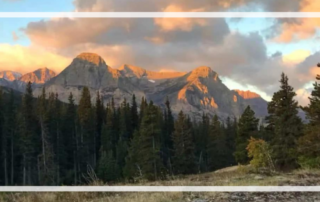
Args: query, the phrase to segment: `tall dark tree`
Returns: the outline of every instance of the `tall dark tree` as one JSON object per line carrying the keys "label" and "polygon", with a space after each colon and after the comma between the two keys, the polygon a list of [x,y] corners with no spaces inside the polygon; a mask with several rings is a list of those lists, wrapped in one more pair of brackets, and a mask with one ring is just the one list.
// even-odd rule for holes
{"label": "tall dark tree", "polygon": [[193,173],[196,171],[196,167],[195,148],[193,139],[192,134],[192,125],[190,120],[181,110],[180,112],[174,126],[175,126],[175,132],[173,133],[174,153],[173,161],[174,163],[174,173],[179,174],[186,174]]}
{"label": "tall dark tree", "polygon": [[1,86],[0,88],[0,142],[1,150],[0,148],[1,155],[0,155],[3,160],[3,161],[0,162],[1,170],[2,171],[0,177],[0,183],[3,184],[7,185],[8,183],[7,164],[7,153],[6,155],[7,150],[6,148],[7,142],[7,138],[5,132],[5,121],[4,106],[3,91]]}
{"label": "tall dark tree", "polygon": [[50,112],[48,109],[45,88],[42,89],[42,93],[40,96],[37,101],[37,114],[41,132],[41,153],[38,158],[38,165],[40,180],[39,178],[39,183],[48,185],[49,184],[55,184],[56,181],[55,164],[54,160],[55,156],[53,148],[53,138],[50,138],[50,131],[53,131],[56,127],[50,128],[50,120],[48,119],[52,118],[49,113],[53,113],[55,111],[54,107]]}
{"label": "tall dark tree", "polygon": [[15,172],[15,168],[17,168],[18,159],[16,157],[18,152],[19,154],[18,142],[16,122],[16,112],[17,114],[16,105],[16,99],[15,99],[13,90],[11,88],[10,92],[9,97],[5,103],[6,108],[3,108],[3,109],[5,113],[5,133],[7,140],[6,148],[6,152],[4,156],[4,162],[7,162],[7,171],[3,173],[8,173],[8,182],[10,185],[14,185],[15,177],[16,177]]}
{"label": "tall dark tree", "polygon": [[280,82],[280,90],[274,94],[272,100],[268,106],[268,111],[270,116],[269,120],[271,124],[274,124],[274,136],[271,141],[272,155],[276,168],[283,170],[295,168],[297,165],[297,141],[299,137],[301,137],[303,130],[303,124],[301,120],[298,116],[298,103],[293,99],[296,95],[293,89],[288,83],[288,77],[282,72]]}
{"label": "tall dark tree", "polygon": [[76,122],[77,124],[76,118],[77,120],[76,113],[76,107],[74,101],[73,95],[74,94],[70,93],[68,99],[68,103],[65,107],[64,112],[62,116],[62,125],[61,145],[62,151],[60,151],[61,157],[61,161],[60,159],[63,174],[61,175],[65,176],[61,181],[62,184],[78,184],[79,175],[78,172],[78,155],[79,139],[77,139],[76,129],[77,127]]}
{"label": "tall dark tree", "polygon": [[21,140],[20,144],[22,151],[22,184],[27,185],[38,184],[38,171],[37,164],[38,166],[37,158],[40,151],[41,145],[41,141],[40,137],[37,133],[37,123],[35,115],[35,111],[33,100],[33,96],[31,82],[28,82],[26,88],[26,92],[23,97],[22,103],[20,123],[19,130],[20,128],[19,134],[20,132]]}
{"label": "tall dark tree", "polygon": [[[319,146],[320,138],[319,134],[320,128],[320,83],[316,82],[320,80],[320,75],[317,75],[316,78],[317,81],[313,84],[314,87],[310,97],[309,98],[310,102],[308,106],[304,108],[305,113],[306,111],[307,118],[309,122],[306,127],[304,135],[300,138],[298,146],[299,152],[299,157],[300,155],[299,161],[302,166],[308,167],[319,168],[320,164],[320,153]],[[318,68],[320,68],[320,64],[317,64]]]}
{"label": "tall dark tree", "polygon": [[231,166],[235,164],[235,159],[233,155],[233,154],[235,151],[235,140],[236,138],[237,122],[235,117],[233,121],[232,122],[229,116],[226,121],[225,133],[226,137],[227,156],[226,158],[227,160],[227,166]]}
{"label": "tall dark tree", "polygon": [[95,168],[96,162],[96,156],[94,143],[95,141],[95,134],[94,115],[93,108],[91,104],[91,98],[89,90],[87,87],[84,87],[82,91],[81,99],[80,100],[78,109],[78,113],[80,128],[80,150],[79,148],[80,156],[80,165],[81,173],[86,174],[88,169],[88,167]]}
{"label": "tall dark tree", "polygon": [[208,141],[207,150],[208,168],[209,170],[213,170],[221,168],[227,165],[227,150],[226,139],[223,126],[220,122],[217,115],[214,115],[214,116],[210,125]]}
{"label": "tall dark tree", "polygon": [[159,116],[162,116],[159,108],[154,105],[151,100],[144,112],[141,124],[139,131],[140,137],[140,143],[141,147],[140,149],[140,153],[143,154],[140,158],[141,169],[144,176],[148,179],[154,180],[159,178],[163,168],[163,165],[160,156],[160,139],[161,129],[159,123]]}
{"label": "tall dark tree", "polygon": [[170,103],[168,97],[165,103],[165,105],[166,107],[164,111],[164,120],[162,128],[163,128],[162,132],[161,141],[161,156],[163,160],[163,164],[171,171],[172,164],[173,146],[173,137],[172,137],[174,130],[174,118],[172,114]]}
{"label": "tall dark tree", "polygon": [[236,161],[241,164],[245,164],[249,162],[249,158],[248,157],[246,148],[248,144],[250,137],[256,137],[258,134],[258,125],[259,121],[255,116],[255,114],[253,110],[248,106],[243,113],[238,122],[237,130],[236,145],[236,150],[234,154]]}
{"label": "tall dark tree", "polygon": [[131,124],[130,139],[132,139],[132,138],[134,131],[138,129],[139,125],[139,121],[138,106],[136,100],[135,94],[132,95],[131,108],[131,116],[130,114],[131,120]]}
{"label": "tall dark tree", "polygon": [[95,161],[98,161],[99,156],[99,152],[101,145],[101,139],[102,127],[104,122],[105,116],[105,112],[103,102],[101,98],[100,93],[101,92],[97,91],[95,107],[95,119],[96,129],[94,143],[95,147],[96,159]]}

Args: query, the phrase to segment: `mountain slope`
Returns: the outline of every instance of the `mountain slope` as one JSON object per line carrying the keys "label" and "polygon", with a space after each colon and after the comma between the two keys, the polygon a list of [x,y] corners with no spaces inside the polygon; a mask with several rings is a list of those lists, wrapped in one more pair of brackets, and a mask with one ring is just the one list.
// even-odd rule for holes
{"label": "mountain slope", "polygon": [[177,113],[181,110],[188,112],[193,116],[197,117],[201,117],[203,113],[207,113],[211,115],[218,114],[221,118],[225,118],[228,116],[240,116],[246,106],[246,104],[241,97],[228,89],[219,78],[218,74],[209,67],[202,66],[204,67],[199,67],[181,77],[162,84],[160,86],[162,90],[158,91],[148,97],[158,103],[163,103],[167,96],[171,103],[173,111]]}
{"label": "mountain slope", "polygon": [[[143,92],[140,91],[136,84],[132,83],[129,78],[123,76],[119,70],[109,67],[103,59],[99,55],[92,53],[82,53],[76,57],[69,66],[58,75],[54,78],[45,84],[45,86],[48,92],[57,92],[61,100],[66,101],[71,91],[75,98],[76,102],[78,101],[81,95],[82,88],[85,86],[89,88],[90,90],[93,101],[94,101],[96,92],[99,91],[103,98],[106,103],[113,96],[117,102],[121,102],[124,98],[131,99],[132,94],[141,95],[140,97],[144,96]],[[39,94],[41,89],[36,89],[34,94]]]}
{"label": "mountain slope", "polygon": [[[152,100],[158,105],[163,106],[167,96],[171,104],[173,112],[177,114],[181,109],[194,118],[201,118],[203,113],[207,113],[211,116],[215,114],[219,115],[222,120],[229,116],[239,117],[248,105],[252,105],[252,109],[257,110],[257,115],[261,117],[265,115],[265,101],[257,95],[254,99],[250,99],[239,92],[229,90],[222,82],[217,73],[210,68],[205,66],[199,67],[188,73],[178,72],[168,72],[162,73],[150,71],[130,65],[124,65],[118,69],[114,69],[108,66],[104,60],[99,55],[92,53],[80,53],[71,63],[68,67],[55,77],[45,83],[46,91],[58,93],[59,99],[66,102],[70,93],[72,92],[77,103],[79,101],[83,87],[87,86],[91,93],[92,101],[95,101],[96,93],[98,90],[105,104],[113,97],[117,105],[125,99],[130,100],[134,93],[138,102],[145,96],[148,100]],[[41,88],[35,88],[34,93],[35,97],[41,93]]]}
{"label": "mountain slope", "polygon": [[19,81],[25,82],[26,83],[30,82],[36,84],[43,84],[51,79],[56,76],[56,73],[53,71],[47,68],[41,68],[29,73],[28,73],[24,75],[20,78],[19,77]]}
{"label": "mountain slope", "polygon": [[119,68],[118,69],[124,77],[135,77],[140,78],[145,77],[150,80],[158,80],[174,78],[180,77],[186,74],[185,72],[157,72],[146,70],[142,68],[130,65],[124,65]]}
{"label": "mountain slope", "polygon": [[249,91],[234,90],[235,94],[236,93],[244,99],[246,99],[245,100],[255,112],[257,117],[263,117],[267,115],[268,113],[267,107],[268,103],[268,102],[261,97],[261,96],[256,93]]}
{"label": "mountain slope", "polygon": [[20,73],[12,71],[1,71],[0,74],[0,78],[1,78],[11,81],[19,79],[22,75]]}

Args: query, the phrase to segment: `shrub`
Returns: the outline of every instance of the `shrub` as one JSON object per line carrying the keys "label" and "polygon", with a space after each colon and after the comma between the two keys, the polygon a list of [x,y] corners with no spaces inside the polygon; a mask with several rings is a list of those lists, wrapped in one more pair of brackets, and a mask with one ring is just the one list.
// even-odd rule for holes
{"label": "shrub", "polygon": [[249,141],[249,144],[247,145],[248,157],[251,158],[250,165],[252,165],[255,169],[266,168],[272,171],[274,170],[274,166],[271,157],[270,152],[270,148],[268,143],[261,139],[256,139],[252,137],[251,137]]}

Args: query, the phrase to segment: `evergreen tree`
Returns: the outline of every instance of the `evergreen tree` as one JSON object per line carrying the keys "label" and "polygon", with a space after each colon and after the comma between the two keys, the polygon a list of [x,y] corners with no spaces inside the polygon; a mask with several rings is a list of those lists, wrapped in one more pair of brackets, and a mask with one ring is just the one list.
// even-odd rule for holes
{"label": "evergreen tree", "polygon": [[233,154],[235,151],[235,142],[237,126],[236,119],[232,122],[229,116],[226,121],[226,125],[225,132],[226,138],[227,156],[227,166],[230,166],[235,165],[235,160]]}
{"label": "evergreen tree", "polygon": [[272,156],[276,167],[277,168],[282,170],[294,168],[297,166],[297,150],[296,150],[298,138],[302,135],[303,125],[301,120],[298,116],[298,103],[294,99],[296,94],[293,89],[288,83],[288,77],[282,72],[280,83],[281,83],[280,90],[274,94],[272,100],[268,106],[268,111],[270,116],[269,120],[271,124],[274,124],[274,136],[271,141]]}
{"label": "evergreen tree", "polygon": [[140,135],[138,130],[136,130],[133,135],[133,137],[130,143],[130,147],[128,151],[128,154],[126,158],[126,163],[124,169],[124,176],[127,178],[142,177],[141,163],[140,159],[141,155],[143,155],[140,151],[141,147],[140,142]]}
{"label": "evergreen tree", "polygon": [[80,150],[79,148],[80,156],[80,163],[80,169],[82,174],[87,173],[88,166],[89,167],[94,168],[96,164],[96,160],[95,145],[94,146],[95,138],[95,132],[93,110],[91,103],[91,99],[89,89],[86,87],[84,87],[82,93],[78,109],[78,113],[80,128]]}
{"label": "evergreen tree", "polygon": [[161,131],[159,123],[159,116],[160,112],[159,108],[154,105],[152,101],[151,101],[143,114],[141,125],[139,130],[140,138],[140,153],[143,154],[140,158],[141,169],[143,174],[145,178],[153,180],[158,179],[163,168],[163,165],[160,156],[160,139],[159,141]]}
{"label": "evergreen tree", "polygon": [[175,173],[180,174],[188,174],[193,173],[197,170],[196,169],[195,148],[194,143],[192,136],[192,125],[190,119],[186,117],[186,116],[181,110],[180,112],[177,119],[175,123],[175,132],[173,133],[174,151],[174,156],[173,160],[174,164],[174,169]]}
{"label": "evergreen tree", "polygon": [[22,184],[27,185],[38,184],[38,171],[37,164],[38,166],[38,161],[37,157],[40,152],[41,144],[41,140],[37,133],[37,126],[38,128],[33,102],[33,96],[32,91],[31,82],[28,82],[26,88],[26,92],[23,97],[21,112],[20,125],[19,127],[20,131],[21,140],[20,144],[22,152]]}
{"label": "evergreen tree", "polygon": [[101,156],[101,158],[98,165],[98,177],[105,182],[115,181],[119,180],[120,176],[119,169],[118,165],[114,157],[112,150],[108,151],[110,152],[103,152]]}
{"label": "evergreen tree", "polygon": [[[105,114],[103,102],[101,99],[101,97],[99,91],[97,91],[95,109],[95,117],[96,131],[95,135],[96,135],[94,144],[95,146],[95,153],[98,154],[101,146],[101,137],[102,129],[105,117]],[[96,156],[96,160],[97,162],[99,157],[97,154]]]}
{"label": "evergreen tree", "polygon": [[3,109],[5,113],[5,135],[7,139],[6,150],[6,152],[4,156],[4,162],[8,165],[4,168],[8,170],[3,173],[8,173],[7,177],[8,182],[11,186],[15,184],[15,168],[19,167],[18,166],[17,164],[18,162],[17,155],[15,154],[19,153],[18,142],[16,122],[16,101],[15,99],[13,90],[11,88],[10,92],[9,97],[5,103],[5,109]]}
{"label": "evergreen tree", "polygon": [[[319,145],[320,139],[319,135],[320,127],[320,83],[316,82],[320,80],[320,75],[317,75],[316,78],[317,81],[313,84],[314,87],[310,97],[309,98],[310,102],[308,106],[304,108],[307,118],[309,122],[306,127],[304,135],[300,138],[298,146],[299,152],[299,162],[303,167],[319,168],[320,164],[320,156]],[[316,65],[320,68],[320,64]]]}
{"label": "evergreen tree", "polygon": [[78,173],[78,160],[77,162],[78,156],[78,141],[76,131],[77,126],[76,125],[76,107],[74,101],[73,95],[74,94],[70,93],[68,99],[68,103],[65,108],[64,112],[62,116],[62,126],[61,145],[62,151],[60,151],[61,157],[61,166],[64,177],[61,181],[64,184],[77,184],[79,176]]}
{"label": "evergreen tree", "polygon": [[38,159],[38,165],[39,171],[38,171],[40,175],[39,183],[42,184],[48,185],[49,184],[54,184],[55,180],[55,167],[53,145],[51,141],[50,142],[49,125],[49,117],[48,113],[51,112],[47,110],[47,104],[45,88],[44,89],[43,87],[41,96],[38,98],[37,103],[38,110],[37,114],[41,132],[41,150],[42,150],[41,154]]}
{"label": "evergreen tree", "polygon": [[7,168],[6,163],[7,165],[6,152],[7,138],[5,132],[4,127],[5,129],[5,121],[4,116],[5,116],[4,112],[4,108],[3,91],[1,86],[0,89],[0,142],[1,150],[0,148],[1,155],[0,155],[3,160],[3,161],[0,162],[1,170],[4,172],[1,172],[0,179],[0,184],[4,184],[7,185],[8,183],[7,172]]}
{"label": "evergreen tree", "polygon": [[217,115],[215,115],[212,120],[210,127],[209,133],[207,150],[208,160],[208,168],[209,170],[213,170],[221,168],[227,165],[227,153],[226,138],[225,136],[223,127],[219,120]]}
{"label": "evergreen tree", "polygon": [[163,160],[163,164],[171,171],[172,157],[173,153],[173,137],[172,137],[174,130],[174,120],[171,109],[170,104],[168,97],[165,103],[165,107],[166,106],[164,113],[164,120],[162,133],[161,140],[161,156]]}
{"label": "evergreen tree", "polygon": [[204,172],[208,171],[208,144],[209,134],[210,122],[209,118],[207,114],[203,114],[201,123],[199,123],[198,135],[196,137],[197,153],[196,158],[197,156],[198,166],[199,166],[198,169],[199,172]]}
{"label": "evergreen tree", "polygon": [[132,139],[134,131],[138,129],[139,125],[139,117],[137,104],[135,94],[132,95],[131,109],[131,113],[130,118],[131,116],[131,124],[130,139]]}
{"label": "evergreen tree", "polygon": [[248,106],[243,113],[239,120],[237,128],[236,146],[236,150],[234,154],[235,158],[238,163],[243,164],[249,163],[249,159],[248,157],[246,148],[248,144],[250,137],[256,137],[258,132],[258,124],[259,120],[255,117],[255,114],[253,110],[251,110],[250,106]]}

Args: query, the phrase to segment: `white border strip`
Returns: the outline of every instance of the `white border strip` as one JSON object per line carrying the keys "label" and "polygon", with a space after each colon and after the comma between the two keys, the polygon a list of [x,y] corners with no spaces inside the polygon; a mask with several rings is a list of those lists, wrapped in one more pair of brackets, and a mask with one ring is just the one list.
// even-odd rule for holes
{"label": "white border strip", "polygon": [[0,18],[53,18],[57,17],[61,18],[65,17],[72,18],[320,18],[320,12],[0,12]]}
{"label": "white border strip", "polygon": [[0,186],[0,192],[320,192],[320,186]]}

